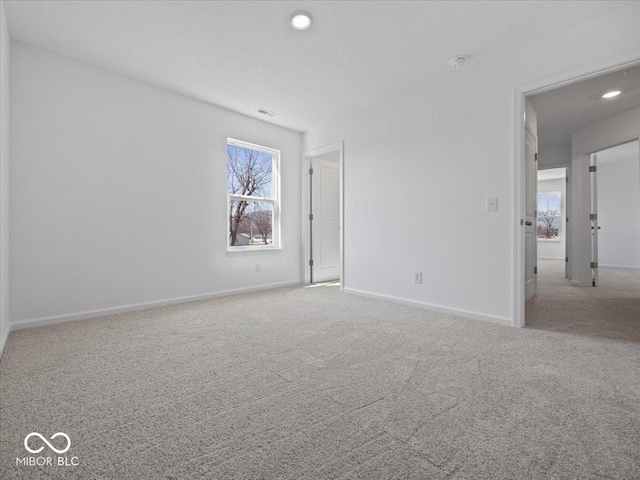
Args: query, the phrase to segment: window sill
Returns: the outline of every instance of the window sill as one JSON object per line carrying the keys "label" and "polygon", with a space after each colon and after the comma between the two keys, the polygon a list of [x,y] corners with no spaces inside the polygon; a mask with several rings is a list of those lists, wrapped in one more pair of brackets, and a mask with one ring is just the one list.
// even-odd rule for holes
{"label": "window sill", "polygon": [[282,247],[236,247],[232,249],[227,247],[227,256],[246,255],[258,254],[271,253],[279,253],[282,251]]}
{"label": "window sill", "polygon": [[563,240],[559,239],[546,239],[538,238],[537,240],[540,242],[560,242]]}

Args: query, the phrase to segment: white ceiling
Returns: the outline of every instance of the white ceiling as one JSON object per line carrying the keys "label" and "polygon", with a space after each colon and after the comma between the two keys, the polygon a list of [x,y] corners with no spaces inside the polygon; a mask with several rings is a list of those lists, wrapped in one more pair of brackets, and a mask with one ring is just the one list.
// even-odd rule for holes
{"label": "white ceiling", "polygon": [[[611,117],[640,106],[640,66],[631,68],[596,77],[529,97],[537,115],[538,125],[538,139],[540,148],[571,143],[571,133]],[[609,99],[602,99],[602,94],[614,90],[623,91],[619,96]]]}
{"label": "white ceiling", "polygon": [[[593,1],[589,2],[484,1],[274,1],[25,1],[5,0],[5,7],[11,37],[16,40],[98,66],[218,105],[300,131],[304,131],[375,103],[393,98],[402,92],[450,75],[464,74],[464,70],[534,42],[538,38],[569,29],[583,21],[626,6],[632,2]],[[289,14],[302,8],[312,13],[315,22],[308,31],[294,31],[289,24]],[[469,61],[462,71],[453,71],[448,64],[449,59],[460,54],[469,55]],[[278,117],[268,119],[254,113],[260,107],[279,113]]]}

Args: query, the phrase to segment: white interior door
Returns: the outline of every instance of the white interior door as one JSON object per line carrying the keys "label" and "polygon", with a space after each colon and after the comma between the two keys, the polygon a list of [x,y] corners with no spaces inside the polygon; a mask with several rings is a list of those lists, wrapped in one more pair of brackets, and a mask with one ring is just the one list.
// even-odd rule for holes
{"label": "white interior door", "polygon": [[591,257],[592,279],[592,286],[596,287],[599,285],[598,272],[598,235],[599,231],[597,201],[597,155],[593,154],[591,157],[590,172],[591,194],[591,213],[590,217],[592,242],[591,243]]}
{"label": "white interior door", "polygon": [[339,153],[335,152],[335,159],[317,158],[312,158],[312,175],[311,186],[312,242],[311,248],[312,262],[312,282],[319,282],[340,279],[340,219],[339,210],[340,206],[339,187]]}
{"label": "white interior door", "polygon": [[525,130],[525,153],[526,187],[525,216],[524,222],[525,224],[525,302],[537,293],[537,238],[536,234],[537,182],[537,164],[536,160],[537,148],[537,138],[527,127]]}

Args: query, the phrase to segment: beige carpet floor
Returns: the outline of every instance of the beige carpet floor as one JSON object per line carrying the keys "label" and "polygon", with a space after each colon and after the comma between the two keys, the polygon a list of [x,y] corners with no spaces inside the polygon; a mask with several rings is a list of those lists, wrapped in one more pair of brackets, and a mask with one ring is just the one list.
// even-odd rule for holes
{"label": "beige carpet floor", "polygon": [[614,339],[640,343],[640,270],[601,268],[599,272],[599,286],[595,288],[578,288],[571,285],[569,280],[564,277],[564,263],[560,261],[546,260],[538,260],[538,295],[526,303],[525,324],[529,328],[560,332],[595,338]]}
{"label": "beige carpet floor", "polygon": [[[590,294],[581,291],[569,308],[549,311],[560,322],[522,329],[504,327],[338,293],[337,287],[294,287],[13,332],[0,365],[0,478],[165,479],[622,479],[640,478],[640,345],[637,341],[640,319],[620,309],[623,320],[604,335],[559,328],[563,318],[576,323],[572,309]],[[63,455],[78,457],[79,466],[16,466],[16,457],[25,457],[24,437],[34,431],[49,437],[60,430],[70,436],[71,448]],[[45,444],[33,438],[31,449]],[[42,455],[53,455],[46,445]]]}

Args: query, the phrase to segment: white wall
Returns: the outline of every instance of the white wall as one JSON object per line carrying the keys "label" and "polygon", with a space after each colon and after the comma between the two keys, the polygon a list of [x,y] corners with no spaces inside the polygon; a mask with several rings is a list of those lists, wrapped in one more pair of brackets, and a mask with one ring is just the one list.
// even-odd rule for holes
{"label": "white wall", "polygon": [[[12,97],[11,214],[12,227],[11,316],[14,327],[82,317],[176,299],[300,282],[300,193],[301,134],[290,131],[38,49],[14,42],[12,46],[11,93]],[[281,150],[282,202],[282,251],[275,252],[226,253],[226,142],[227,136]],[[262,272],[256,273],[255,264],[259,262]]]}
{"label": "white wall", "polygon": [[9,81],[10,69],[10,40],[3,2],[0,0],[0,355],[2,354],[9,331],[9,302],[10,290],[9,265],[10,261],[9,252],[9,175],[10,153],[9,149],[10,141],[10,85]]}
{"label": "white wall", "polygon": [[598,239],[598,256],[599,264],[603,267],[609,266],[630,268],[640,268],[640,154],[639,145],[637,141],[627,144],[598,153],[598,162],[597,181],[598,221],[601,228]]}
{"label": "white wall", "polygon": [[[542,240],[538,239],[537,244],[537,257],[541,259],[553,259],[564,260],[566,255],[565,244],[566,246],[566,222],[560,220],[559,236],[559,240]],[[560,207],[562,216],[562,220],[566,217],[566,179],[559,179],[538,181],[537,186],[537,193],[560,192],[561,196],[561,203]]]}
{"label": "white wall", "polygon": [[[305,135],[305,151],[344,139],[345,157],[345,291],[379,296],[469,316],[512,324],[514,317],[514,229],[513,193],[515,189],[513,155],[514,89],[547,78],[554,78],[566,72],[634,51],[640,59],[640,40],[636,20],[640,14],[640,3],[599,18],[597,22],[586,22],[507,57],[488,62],[480,56],[446,78],[404,95],[391,102],[376,104],[361,112],[309,131]],[[498,197],[499,211],[485,212],[485,197]],[[413,284],[413,271],[424,271],[423,284]]]}
{"label": "white wall", "polygon": [[543,168],[551,168],[570,167],[571,163],[571,143],[550,146],[544,147],[540,146],[539,153],[539,160],[538,165],[539,169]]}

